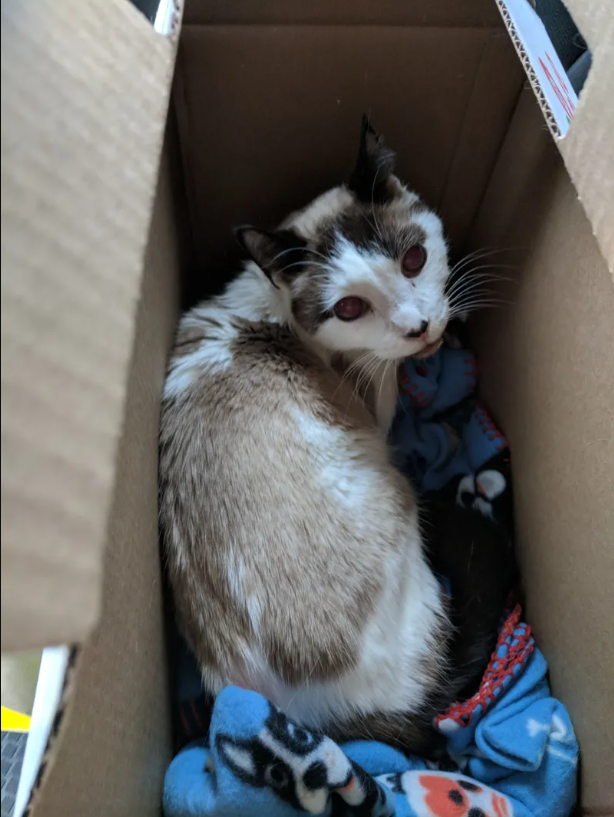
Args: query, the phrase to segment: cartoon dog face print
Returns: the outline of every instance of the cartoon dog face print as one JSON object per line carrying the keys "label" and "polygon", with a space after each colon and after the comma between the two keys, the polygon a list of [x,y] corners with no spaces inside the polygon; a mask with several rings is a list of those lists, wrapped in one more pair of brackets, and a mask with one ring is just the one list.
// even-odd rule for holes
{"label": "cartoon dog face print", "polygon": [[417,814],[435,817],[513,817],[513,809],[508,799],[492,789],[457,773],[425,772],[409,771],[398,777],[394,790],[398,793],[404,792],[410,805]]}

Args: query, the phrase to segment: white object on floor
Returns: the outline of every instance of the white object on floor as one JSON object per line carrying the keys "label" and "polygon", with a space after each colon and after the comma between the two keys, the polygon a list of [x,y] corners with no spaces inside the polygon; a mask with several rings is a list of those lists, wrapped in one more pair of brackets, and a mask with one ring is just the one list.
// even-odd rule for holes
{"label": "white object on floor", "polygon": [[15,804],[14,817],[21,817],[28,803],[31,793],[49,737],[54,718],[60,702],[70,651],[68,647],[46,648],[42,654],[41,663],[34,701],[31,721]]}

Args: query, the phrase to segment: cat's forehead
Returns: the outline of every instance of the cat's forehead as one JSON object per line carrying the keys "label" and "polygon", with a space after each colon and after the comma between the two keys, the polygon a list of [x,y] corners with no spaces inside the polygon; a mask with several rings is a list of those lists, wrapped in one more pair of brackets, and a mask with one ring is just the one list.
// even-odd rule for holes
{"label": "cat's forehead", "polygon": [[391,182],[390,196],[386,201],[375,204],[360,201],[345,187],[333,188],[317,198],[301,211],[292,215],[283,225],[294,229],[309,242],[316,252],[328,257],[337,254],[341,248],[350,245],[366,252],[379,252],[393,258],[413,244],[424,244],[430,239],[441,240],[442,234],[440,221],[418,196],[404,187],[396,179]]}

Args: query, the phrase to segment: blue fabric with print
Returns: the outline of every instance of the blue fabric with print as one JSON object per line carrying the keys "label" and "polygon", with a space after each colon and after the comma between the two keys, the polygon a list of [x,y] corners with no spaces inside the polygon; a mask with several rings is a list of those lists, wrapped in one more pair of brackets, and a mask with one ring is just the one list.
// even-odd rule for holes
{"label": "blue fabric with print", "polygon": [[485,408],[473,397],[476,386],[476,360],[470,351],[443,346],[434,356],[424,360],[406,359],[401,372],[399,407],[393,428],[392,441],[404,469],[421,492],[440,490],[456,477],[476,474],[490,462],[498,459],[507,449],[506,441],[495,427]]}
{"label": "blue fabric with print", "polygon": [[[338,746],[330,739],[299,727],[258,693],[229,686],[218,695],[213,709],[209,738],[191,743],[176,756],[167,772],[164,789],[164,817],[297,817],[301,814],[370,817],[450,817],[568,817],[576,799],[577,742],[565,707],[550,695],[546,677],[546,661],[534,646],[527,627],[521,625],[523,643],[514,660],[497,679],[497,686],[482,687],[480,703],[470,701],[457,706],[441,717],[437,727],[447,736],[451,760],[445,772],[419,758],[409,758],[393,748],[374,741],[357,741]],[[515,631],[501,637],[497,653],[504,655],[517,637]],[[451,801],[458,809],[450,812]]]}

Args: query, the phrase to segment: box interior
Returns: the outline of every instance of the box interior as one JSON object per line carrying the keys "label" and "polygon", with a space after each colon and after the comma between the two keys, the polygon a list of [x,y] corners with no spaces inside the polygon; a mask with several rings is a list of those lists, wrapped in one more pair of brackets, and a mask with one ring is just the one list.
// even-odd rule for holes
{"label": "box interior", "polygon": [[606,814],[614,805],[608,770],[614,767],[614,706],[610,695],[614,668],[611,587],[614,581],[613,416],[614,353],[612,279],[555,144],[551,140],[494,4],[487,1],[378,3],[313,2],[307,18],[300,2],[198,2],[186,8],[133,344],[125,414],[104,568],[103,607],[99,627],[80,653],[71,703],[31,813],[37,815],[94,815],[158,815],[164,769],[171,755],[167,661],[157,525],[157,426],[165,367],[180,306],[219,287],[238,258],[230,227],[247,221],[270,227],[289,211],[347,177],[355,157],[360,116],[365,111],[398,154],[398,173],[440,212],[449,233],[452,257],[483,247],[508,248],[515,281],[505,292],[513,304],[472,321],[483,394],[512,448],[519,551],[527,594],[526,614],[551,667],[553,691],[568,705],[582,746],[583,809],[586,814]]}

